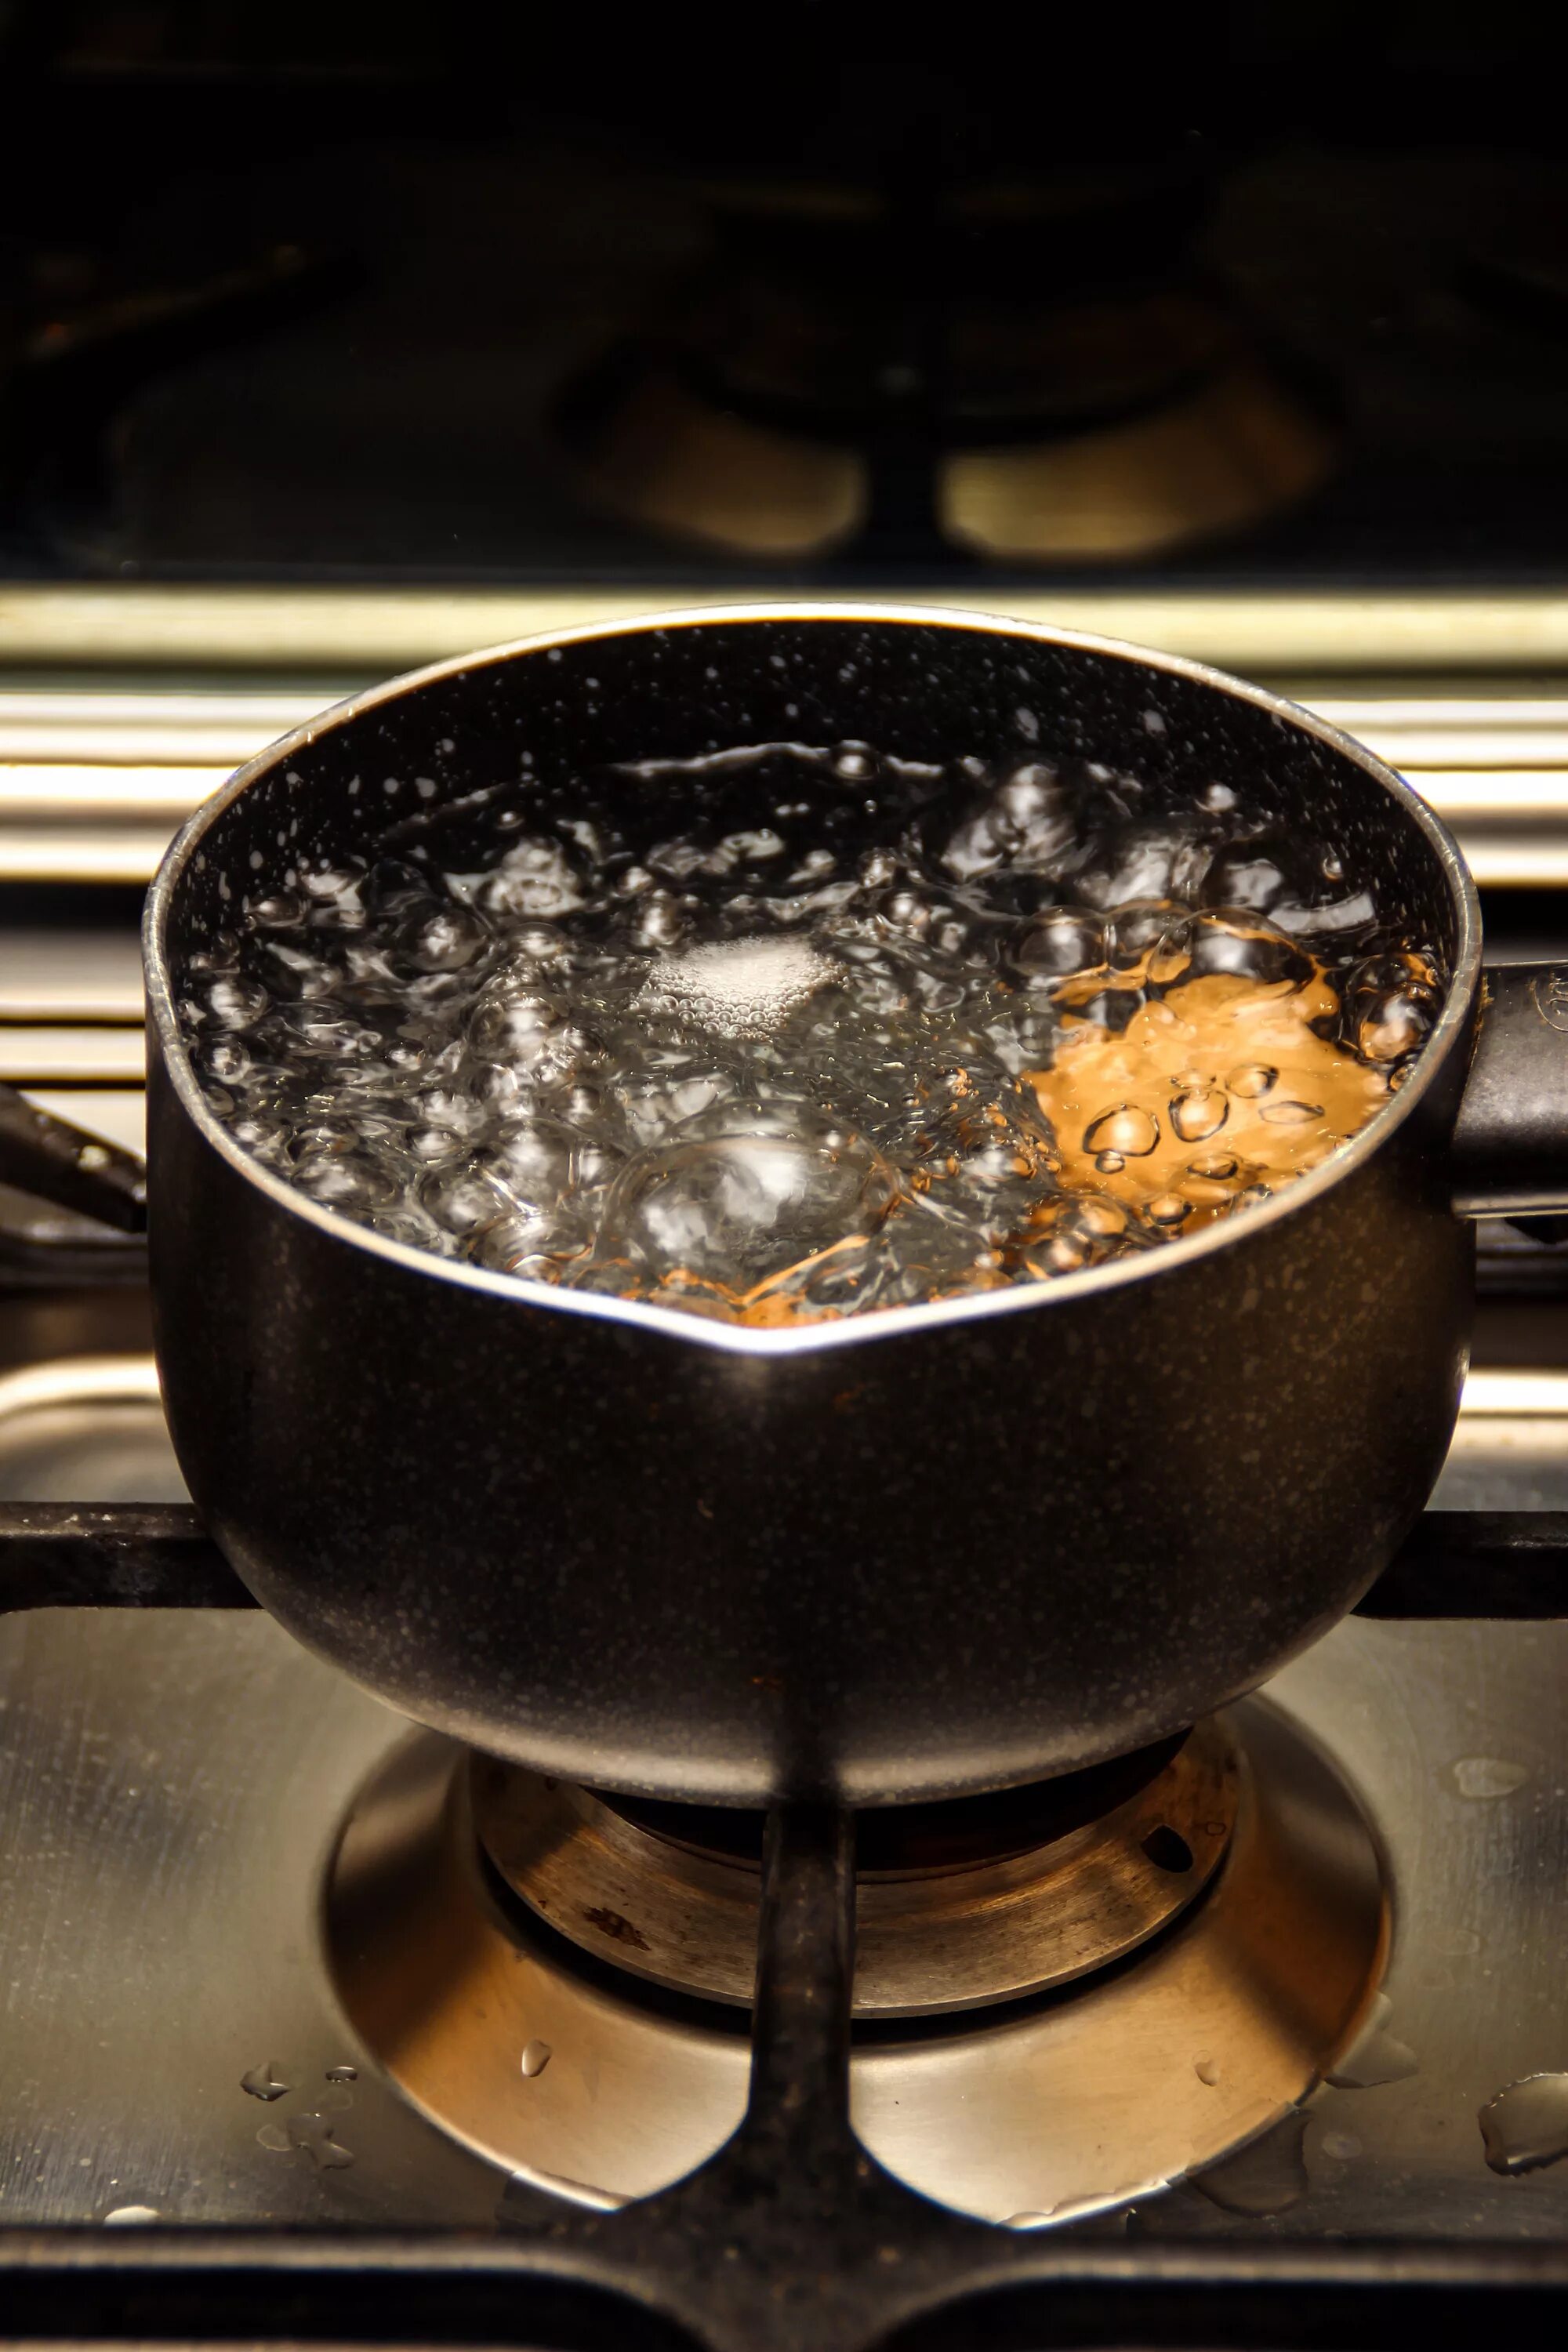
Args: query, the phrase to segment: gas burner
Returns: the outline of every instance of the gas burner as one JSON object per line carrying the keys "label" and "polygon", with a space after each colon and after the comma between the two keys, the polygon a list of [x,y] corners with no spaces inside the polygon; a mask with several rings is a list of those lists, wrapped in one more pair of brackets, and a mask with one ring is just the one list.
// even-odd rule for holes
{"label": "gas burner", "polygon": [[[1044,1991],[1122,1958],[1170,1924],[1204,1889],[1222,1859],[1237,1819],[1238,1764],[1226,1727],[1213,1721],[1190,1735],[1104,1767],[994,1797],[866,1811],[858,1819],[856,2017],[910,2017],[957,2011]],[[599,1958],[669,1988],[748,2008],[753,1989],[764,1817],[605,1796],[484,1758],[473,1766],[471,1803],[480,1845],[508,1887],[562,1935]]]}
{"label": "gas burner", "polygon": [[[864,415],[818,423],[808,402],[750,394],[720,360],[694,355],[666,332],[615,352],[575,387],[563,411],[562,425],[589,495],[602,507],[663,535],[744,556],[777,560],[955,550],[997,562],[1112,562],[1157,557],[1256,529],[1304,500],[1331,472],[1338,445],[1325,411],[1231,312],[1203,295],[1174,302],[1142,298],[1016,329],[1039,362],[1031,404],[1016,413],[933,409],[922,375],[890,364]],[[1142,382],[1100,386],[1106,347],[1146,356]],[[1001,342],[1005,322],[987,320],[973,341]]]}
{"label": "gas burner", "polygon": [[757,559],[900,558],[954,551],[1002,562],[1102,562],[1153,557],[1257,527],[1299,502],[1328,478],[1339,452],[1332,403],[1187,253],[1197,226],[1191,194],[1154,176],[1149,184],[934,189],[923,205],[867,191],[711,190],[714,253],[709,265],[573,382],[555,408],[555,427],[597,504],[662,535]]}
{"label": "gas burner", "polygon": [[[1166,1747],[1068,1782],[995,1799],[861,1816],[852,2115],[860,2139],[891,2173],[950,2207],[990,2220],[1056,2221],[1116,2204],[1205,2167],[1265,2130],[1317,2084],[1363,2025],[1384,1967],[1389,1919],[1374,1841],[1349,1789],[1286,1717],[1252,1699]],[[592,1796],[419,1734],[402,1743],[360,1792],[330,1868],[327,1946],[341,2000],[367,2047],[430,2120],[508,2171],[577,2202],[609,2207],[641,2198],[689,2173],[736,2129],[746,2104],[748,1946],[754,1943],[758,1867],[752,1821]]]}

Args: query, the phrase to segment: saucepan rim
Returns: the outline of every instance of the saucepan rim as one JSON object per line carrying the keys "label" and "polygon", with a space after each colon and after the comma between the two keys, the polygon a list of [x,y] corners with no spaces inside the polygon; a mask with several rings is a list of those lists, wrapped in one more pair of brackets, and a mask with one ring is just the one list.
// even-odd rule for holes
{"label": "saucepan rim", "polygon": [[[247,1183],[327,1237],[431,1280],[451,1283],[523,1310],[563,1313],[636,1328],[732,1355],[760,1359],[873,1343],[925,1329],[1049,1309],[1179,1269],[1302,1213],[1363,1166],[1415,1112],[1464,1031],[1479,981],[1482,942],[1477,887],[1453,836],[1434,812],[1398,774],[1352,738],[1286,698],[1191,658],[1086,632],[969,611],[898,603],[805,599],[684,608],[545,631],[416,668],[343,699],[263,749],[192,814],[171,843],[149,892],[142,928],[147,1004],[175,1095],[200,1134]],[[188,864],[210,828],[254,782],[344,722],[436,681],[552,647],[688,627],[781,622],[913,625],[1016,638],[1123,660],[1242,698],[1353,761],[1426,836],[1447,881],[1458,915],[1458,948],[1443,1008],[1405,1085],[1326,1160],[1268,1202],[1137,1255],[979,1296],[887,1308],[868,1315],[779,1329],[731,1325],[668,1307],[562,1288],[446,1258],[374,1233],[305,1196],[245,1152],[205,1100],[176,1016],[165,944],[171,914]],[[155,1171],[151,1208],[156,1226]]]}

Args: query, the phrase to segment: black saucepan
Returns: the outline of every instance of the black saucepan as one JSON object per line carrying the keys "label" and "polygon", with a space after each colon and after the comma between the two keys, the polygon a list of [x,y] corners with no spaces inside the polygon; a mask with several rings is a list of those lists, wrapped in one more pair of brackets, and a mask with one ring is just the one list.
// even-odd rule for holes
{"label": "black saucepan", "polygon": [[[158,1353],[171,1430],[189,1490],[242,1579],[300,1639],[412,1717],[551,1772],[652,1796],[743,1804],[828,1790],[857,1803],[932,1799],[1064,1772],[1157,1739],[1255,1685],[1352,1606],[1420,1512],[1448,1444],[1466,1359],[1475,1213],[1556,1205],[1564,1195],[1564,1018],[1552,972],[1500,977],[1485,1012],[1477,895],[1452,840],[1417,797],[1367,751],[1289,704],[1194,664],[1045,628],[908,609],[806,606],[695,614],[557,635],[446,664],[360,697],[263,752],[184,827],[148,903],[150,1235]],[[441,804],[528,765],[534,793],[558,813],[584,772],[742,741],[860,739],[920,760],[1017,757],[1020,707],[1053,743],[1158,781],[1230,782],[1279,820],[1342,843],[1349,878],[1441,949],[1454,975],[1444,1011],[1407,1084],[1351,1143],[1275,1200],[1169,1246],[1035,1286],[788,1331],[744,1330],[621,1300],[536,1287],[386,1241],[301,1196],[246,1156],[205,1104],[175,1015],[181,961],[300,856],[368,857],[406,811],[384,783],[432,779]]]}

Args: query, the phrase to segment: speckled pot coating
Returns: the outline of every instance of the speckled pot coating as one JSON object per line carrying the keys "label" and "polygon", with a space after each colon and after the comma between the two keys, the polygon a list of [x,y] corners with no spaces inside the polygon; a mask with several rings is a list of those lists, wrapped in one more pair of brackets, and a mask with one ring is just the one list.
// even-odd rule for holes
{"label": "speckled pot coating", "polygon": [[[1072,1769],[1160,1737],[1255,1685],[1352,1606],[1426,1502],[1456,1416],[1471,1292],[1471,1239],[1449,1210],[1444,1165],[1472,1028],[1479,949],[1474,892],[1443,829],[1371,755],[1274,699],[1194,666],[1042,628],[921,613],[802,607],[688,616],[504,648],[383,688],[262,755],[181,835],[149,902],[151,1222],[158,1352],[174,1442],[193,1495],[246,1582],[298,1637],[409,1715],[541,1769],[626,1790],[734,1804],[828,1790],[859,1803],[936,1798]],[[202,1103],[175,1028],[167,967],[304,849],[364,848],[406,813],[416,776],[435,781],[437,801],[518,771],[526,743],[542,799],[567,798],[581,767],[749,740],[862,738],[916,758],[1026,756],[1037,738],[1123,767],[1241,783],[1343,844],[1348,868],[1446,946],[1457,980],[1412,1084],[1352,1145],[1274,1204],[1143,1258],[1003,1295],[794,1333],[738,1332],[652,1307],[536,1289],[382,1241],[302,1198],[244,1158]]]}

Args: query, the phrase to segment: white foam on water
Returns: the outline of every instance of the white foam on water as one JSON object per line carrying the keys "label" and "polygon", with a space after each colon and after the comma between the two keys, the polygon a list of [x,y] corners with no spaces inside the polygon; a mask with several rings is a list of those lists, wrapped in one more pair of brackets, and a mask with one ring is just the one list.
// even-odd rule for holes
{"label": "white foam on water", "polygon": [[650,1010],[670,1012],[731,1038],[764,1034],[821,987],[840,975],[840,964],[803,940],[764,937],[708,943],[658,963],[639,993],[638,1003]]}

